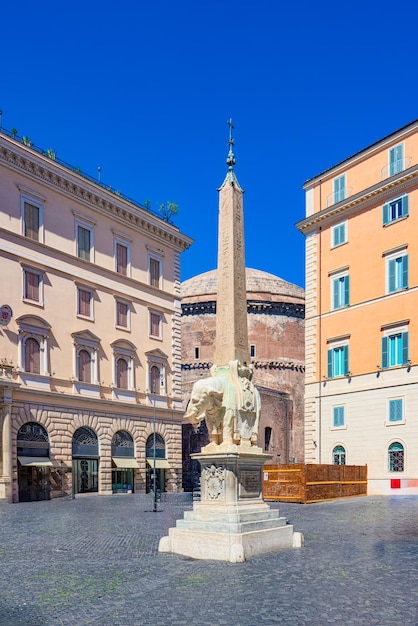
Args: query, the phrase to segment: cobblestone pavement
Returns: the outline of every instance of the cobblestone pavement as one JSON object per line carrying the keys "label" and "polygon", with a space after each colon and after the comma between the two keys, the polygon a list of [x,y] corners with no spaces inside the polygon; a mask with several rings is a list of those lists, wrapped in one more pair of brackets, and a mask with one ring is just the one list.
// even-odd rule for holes
{"label": "cobblestone pavement", "polygon": [[157,552],[158,541],[191,504],[183,493],[160,502],[158,512],[152,512],[152,500],[147,496],[99,496],[10,505],[0,502],[0,626],[83,626],[183,626],[190,623],[194,626],[323,625],[393,625],[418,624],[418,497],[369,497],[304,505],[273,503],[297,530],[305,533],[305,548],[285,550],[257,557],[241,564],[212,561],[196,561],[185,557]]}

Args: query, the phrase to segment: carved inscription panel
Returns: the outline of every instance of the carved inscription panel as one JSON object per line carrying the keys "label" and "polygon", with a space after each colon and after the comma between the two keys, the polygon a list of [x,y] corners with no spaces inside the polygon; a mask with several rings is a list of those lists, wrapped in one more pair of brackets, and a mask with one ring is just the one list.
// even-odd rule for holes
{"label": "carved inscription panel", "polygon": [[241,470],[239,474],[239,493],[240,497],[248,498],[251,497],[259,497],[261,490],[261,474],[260,470]]}

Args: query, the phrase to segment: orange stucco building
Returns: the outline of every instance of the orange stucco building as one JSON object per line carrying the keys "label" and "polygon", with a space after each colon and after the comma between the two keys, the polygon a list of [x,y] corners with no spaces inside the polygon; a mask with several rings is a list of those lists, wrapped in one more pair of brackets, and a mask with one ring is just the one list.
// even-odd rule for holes
{"label": "orange stucco building", "polygon": [[308,181],[303,185],[306,192],[306,218],[296,225],[306,237],[306,308],[305,331],[306,366],[305,405],[305,462],[368,465],[369,493],[418,493],[418,248],[414,236],[418,226],[418,119]]}

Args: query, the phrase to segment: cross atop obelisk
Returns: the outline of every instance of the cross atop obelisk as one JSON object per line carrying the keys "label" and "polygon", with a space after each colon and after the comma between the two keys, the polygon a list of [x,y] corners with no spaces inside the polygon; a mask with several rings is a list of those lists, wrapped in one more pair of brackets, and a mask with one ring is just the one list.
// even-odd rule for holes
{"label": "cross atop obelisk", "polygon": [[237,360],[242,364],[249,362],[246,291],[244,235],[243,202],[243,191],[240,187],[234,172],[235,158],[232,148],[234,141],[232,134],[233,126],[231,118],[228,123],[230,129],[229,142],[229,151],[227,159],[228,171],[225,179],[219,190],[219,217],[217,287],[216,342],[216,348],[214,360],[216,366],[225,366],[231,361]]}

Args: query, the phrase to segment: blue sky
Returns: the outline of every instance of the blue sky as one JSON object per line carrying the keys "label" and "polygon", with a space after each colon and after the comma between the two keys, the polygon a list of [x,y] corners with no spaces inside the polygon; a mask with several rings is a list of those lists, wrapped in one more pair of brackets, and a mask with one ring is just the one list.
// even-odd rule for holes
{"label": "blue sky", "polygon": [[182,256],[182,280],[216,267],[218,190],[225,177],[229,118],[233,117],[237,177],[244,191],[247,266],[267,271],[304,287],[304,238],[293,225],[304,217],[304,181],[418,117],[416,29],[418,4],[411,0],[396,4],[391,1],[352,0],[346,3],[324,0],[287,3],[280,0],[153,0],[38,2],[6,0],[2,7],[2,56],[0,98],[3,126],[28,136],[43,149],[53,148],[59,157],[95,176],[100,165],[102,180],[140,202],[150,199],[155,210],[162,201],[176,201],[181,210],[174,223],[196,242]]}

